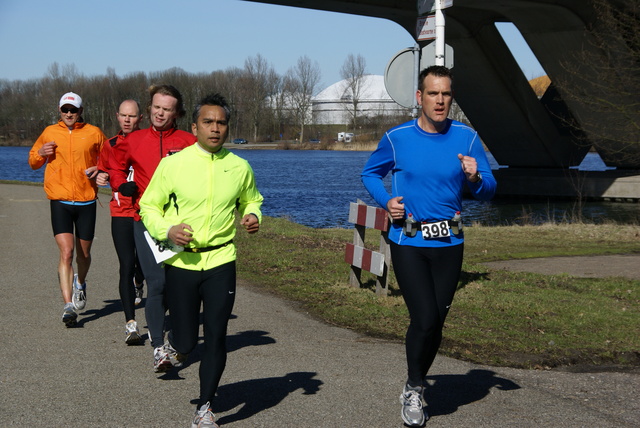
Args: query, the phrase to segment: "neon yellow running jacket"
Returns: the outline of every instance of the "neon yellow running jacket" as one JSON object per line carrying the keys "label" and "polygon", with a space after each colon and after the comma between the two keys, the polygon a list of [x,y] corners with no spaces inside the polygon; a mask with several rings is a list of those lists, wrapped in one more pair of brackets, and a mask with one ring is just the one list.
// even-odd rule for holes
{"label": "neon yellow running jacket", "polygon": [[[216,153],[212,154],[205,151],[196,143],[171,156],[162,159],[140,201],[140,216],[151,236],[159,240],[166,240],[170,227],[184,222],[192,227],[194,240],[188,246],[200,248],[220,245],[232,240],[236,233],[235,222],[235,209],[242,216],[252,213],[262,222],[261,206],[263,199],[256,186],[253,171],[248,162],[232,153],[223,147]],[[170,265],[189,270],[207,270],[235,260],[237,255],[235,245],[231,244],[215,250],[199,253],[181,252],[164,262]]]}

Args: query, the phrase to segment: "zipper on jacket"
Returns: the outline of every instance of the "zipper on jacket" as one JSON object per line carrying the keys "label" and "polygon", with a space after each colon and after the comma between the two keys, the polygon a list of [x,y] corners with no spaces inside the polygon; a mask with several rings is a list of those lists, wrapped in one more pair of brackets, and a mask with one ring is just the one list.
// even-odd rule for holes
{"label": "zipper on jacket", "polygon": [[76,200],[77,194],[76,194],[78,186],[77,181],[74,177],[75,173],[75,161],[73,157],[73,130],[68,128],[69,134],[69,155],[68,153],[70,163],[69,167],[70,175],[69,179],[71,183],[72,187],[71,192],[71,198],[74,202]]}

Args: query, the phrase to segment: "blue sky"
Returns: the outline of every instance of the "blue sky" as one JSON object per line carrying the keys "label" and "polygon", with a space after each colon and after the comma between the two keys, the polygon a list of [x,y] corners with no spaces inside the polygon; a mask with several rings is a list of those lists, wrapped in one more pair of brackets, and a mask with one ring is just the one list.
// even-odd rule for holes
{"label": "blue sky", "polygon": [[[246,59],[261,54],[280,74],[284,74],[301,56],[306,55],[320,65],[322,88],[340,80],[340,68],[349,54],[362,55],[366,58],[368,74],[383,74],[388,61],[399,51],[414,44],[413,37],[397,24],[387,20],[343,14],[233,0],[122,0],[74,2],[61,2],[49,0],[0,0],[0,79],[21,80],[43,77],[52,63],[57,62],[60,66],[74,64],[78,72],[86,76],[105,75],[108,67],[112,67],[120,77],[135,71],[152,72],[178,67],[192,73],[205,72],[243,66]],[[544,74],[517,31],[507,29],[505,38],[521,53],[517,58],[528,79]]]}

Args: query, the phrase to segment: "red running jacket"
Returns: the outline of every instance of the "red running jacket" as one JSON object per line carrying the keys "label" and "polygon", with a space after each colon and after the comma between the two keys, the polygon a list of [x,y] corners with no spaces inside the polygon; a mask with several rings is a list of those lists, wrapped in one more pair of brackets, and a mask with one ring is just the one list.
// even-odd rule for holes
{"label": "red running jacket", "polygon": [[133,168],[138,189],[133,197],[134,219],[139,222],[139,200],[147,187],[159,163],[162,158],[178,152],[196,142],[196,138],[193,134],[173,128],[163,131],[157,131],[152,127],[135,131],[127,135],[122,141],[113,147],[109,158],[107,171],[110,177],[111,188],[118,192],[120,186],[126,182],[131,168]]}
{"label": "red running jacket", "polygon": [[[135,213],[131,197],[124,196],[112,189],[112,197],[110,203],[110,212],[112,217],[133,217]],[[108,172],[109,168],[109,159],[112,155],[115,146],[122,143],[124,141],[125,135],[120,131],[117,135],[107,140],[103,146],[98,162],[98,170]],[[131,168],[129,181],[134,181],[133,171]]]}

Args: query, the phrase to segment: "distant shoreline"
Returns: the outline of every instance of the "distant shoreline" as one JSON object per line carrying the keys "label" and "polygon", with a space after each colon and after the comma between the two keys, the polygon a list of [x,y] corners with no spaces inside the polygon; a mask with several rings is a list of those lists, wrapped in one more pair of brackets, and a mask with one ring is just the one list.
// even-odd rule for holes
{"label": "distant shoreline", "polygon": [[363,142],[345,143],[341,142],[319,143],[301,143],[293,141],[280,141],[282,142],[266,143],[253,143],[241,144],[225,143],[225,147],[228,149],[251,150],[321,150],[344,151],[374,151],[379,142]]}
{"label": "distant shoreline", "polygon": [[[224,145],[227,149],[250,150],[322,150],[345,151],[374,151],[379,142],[359,142],[347,143],[339,142],[301,143],[293,141],[280,141],[278,142],[267,142],[240,144],[235,144],[227,141]],[[0,144],[0,147],[31,147],[33,143],[28,144]]]}

